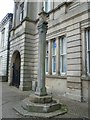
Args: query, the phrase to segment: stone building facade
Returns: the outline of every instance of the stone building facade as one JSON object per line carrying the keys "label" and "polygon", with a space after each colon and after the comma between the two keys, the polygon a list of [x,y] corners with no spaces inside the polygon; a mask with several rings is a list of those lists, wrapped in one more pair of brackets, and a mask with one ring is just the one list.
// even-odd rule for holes
{"label": "stone building facade", "polygon": [[10,30],[12,26],[12,22],[13,14],[12,13],[8,13],[2,20],[0,23],[0,80],[3,81],[7,81],[8,69],[8,62],[9,58],[8,60],[9,56],[9,44]]}
{"label": "stone building facade", "polygon": [[39,19],[38,12],[39,14],[43,6],[44,6],[44,10],[49,13],[48,24],[48,29],[46,41],[46,60],[45,58],[46,66],[46,86],[48,90],[49,91],[58,95],[64,95],[72,99],[80,101],[88,101],[88,93],[90,78],[90,30],[89,15],[90,9],[89,5],[90,5],[88,2],[79,2],[76,0],[71,1],[73,2],[50,2],[49,0],[46,2],[27,2],[27,0],[21,0],[20,2],[16,2],[15,5],[14,17],[13,22],[13,27],[11,32],[10,45],[10,50],[9,71],[9,78],[8,83],[12,85],[16,85],[18,87],[22,90],[28,90],[32,89],[35,90],[36,86],[37,77],[37,73],[38,51],[38,43],[39,37],[37,28],[38,24],[38,17]]}

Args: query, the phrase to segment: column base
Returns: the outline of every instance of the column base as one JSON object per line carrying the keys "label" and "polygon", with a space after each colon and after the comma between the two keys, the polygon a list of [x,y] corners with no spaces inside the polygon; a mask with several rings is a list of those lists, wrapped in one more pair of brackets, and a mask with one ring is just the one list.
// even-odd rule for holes
{"label": "column base", "polygon": [[52,99],[52,96],[48,95],[44,96],[38,96],[33,94],[29,96],[29,100],[34,103],[41,104],[50,103],[55,100]]}
{"label": "column base", "polygon": [[48,95],[47,94],[46,87],[42,88],[37,87],[36,90],[35,95],[42,96]]}

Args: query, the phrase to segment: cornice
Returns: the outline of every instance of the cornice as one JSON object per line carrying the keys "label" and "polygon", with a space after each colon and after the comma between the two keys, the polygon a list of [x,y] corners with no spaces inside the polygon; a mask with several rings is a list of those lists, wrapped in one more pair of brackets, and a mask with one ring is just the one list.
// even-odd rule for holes
{"label": "cornice", "polygon": [[0,27],[7,23],[8,20],[13,18],[13,14],[12,13],[8,13],[2,20],[0,23]]}

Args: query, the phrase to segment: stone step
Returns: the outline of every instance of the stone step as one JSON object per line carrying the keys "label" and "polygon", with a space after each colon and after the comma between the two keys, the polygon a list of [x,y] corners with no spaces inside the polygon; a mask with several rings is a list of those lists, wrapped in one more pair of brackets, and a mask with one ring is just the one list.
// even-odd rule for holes
{"label": "stone step", "polygon": [[44,113],[32,112],[26,111],[28,110],[23,109],[22,104],[22,102],[21,102],[17,104],[12,108],[16,111],[17,111],[17,112],[25,117],[29,117],[27,118],[34,117],[47,118],[51,118],[59,115],[63,115],[63,114],[67,113],[68,110],[66,106],[62,104],[61,103],[61,108],[58,110],[52,111],[54,112]]}
{"label": "stone step", "polygon": [[59,103],[54,102],[41,104],[39,103],[34,103],[29,100],[29,98],[27,98],[22,101],[22,105],[23,109],[24,109],[30,112],[44,113],[47,113],[55,111],[60,109],[61,108],[61,104]]}

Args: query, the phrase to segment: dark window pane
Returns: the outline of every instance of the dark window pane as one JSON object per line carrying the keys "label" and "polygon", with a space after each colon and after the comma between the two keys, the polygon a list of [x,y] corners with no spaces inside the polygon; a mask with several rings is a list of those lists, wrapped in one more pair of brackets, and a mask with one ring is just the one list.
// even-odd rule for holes
{"label": "dark window pane", "polygon": [[90,50],[90,31],[89,29],[88,36],[88,50]]}
{"label": "dark window pane", "polygon": [[88,65],[89,69],[88,67],[89,70],[89,74],[90,72],[90,50],[88,53]]}
{"label": "dark window pane", "polygon": [[53,72],[56,72],[56,57],[54,55],[53,60]]}
{"label": "dark window pane", "polygon": [[22,21],[24,16],[24,4],[23,2],[20,6],[20,21]]}
{"label": "dark window pane", "polygon": [[48,58],[46,58],[46,72],[48,72]]}

